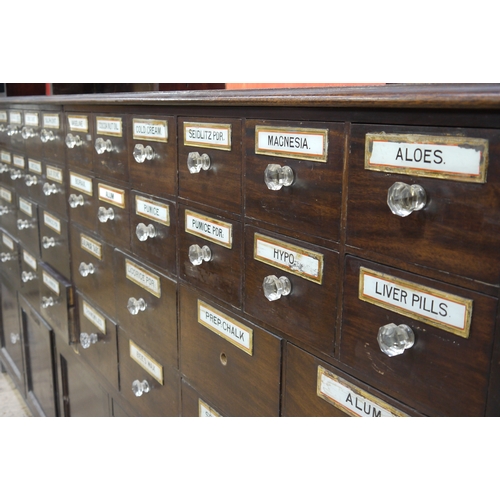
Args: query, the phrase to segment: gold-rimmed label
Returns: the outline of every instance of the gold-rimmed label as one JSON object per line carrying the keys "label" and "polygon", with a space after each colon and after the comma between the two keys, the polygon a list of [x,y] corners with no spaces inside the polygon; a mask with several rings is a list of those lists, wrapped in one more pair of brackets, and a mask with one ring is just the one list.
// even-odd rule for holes
{"label": "gold-rimmed label", "polygon": [[232,128],[231,124],[204,123],[192,122],[184,122],[184,145],[189,146],[198,146],[208,148],[231,151],[231,140]]}
{"label": "gold-rimmed label", "polygon": [[33,217],[33,208],[32,203],[29,202],[23,198],[20,197],[18,201],[18,205],[20,210],[30,217]]}
{"label": "gold-rimmed label", "polygon": [[465,182],[486,183],[488,161],[488,140],[479,138],[424,135],[414,134],[391,134],[379,133],[375,134],[367,133],[365,143],[365,169],[384,172],[435,178],[448,179]]}
{"label": "gold-rimmed label", "polygon": [[2,233],[2,241],[4,245],[6,245],[12,252],[14,249],[14,241],[4,233]]}
{"label": "gold-rimmed label", "polygon": [[12,192],[9,190],[2,187],[0,187],[0,197],[9,203],[12,203]]}
{"label": "gold-rimmed label", "polygon": [[129,340],[129,349],[130,357],[162,385],[164,384],[163,367],[147,353],[136,345],[132,340]]}
{"label": "gold-rimmed label", "polygon": [[319,253],[257,233],[254,234],[254,259],[272,266],[276,268],[281,269],[321,285],[323,276],[323,266],[324,256]]}
{"label": "gold-rimmed label", "polygon": [[4,123],[7,122],[7,111],[3,110],[0,110],[0,122]]}
{"label": "gold-rimmed label", "polygon": [[361,267],[359,279],[359,299],[373,304],[382,308],[396,312],[464,338],[469,338],[473,303],[472,299],[467,299],[385,274]]}
{"label": "gold-rimmed label", "polygon": [[28,158],[28,170],[30,171],[38,174],[42,174],[42,167],[41,162]]}
{"label": "gold-rimmed label", "polygon": [[136,214],[162,224],[166,226],[170,225],[169,209],[169,205],[165,204],[137,195],[135,196],[136,206]]}
{"label": "gold-rimmed label", "polygon": [[66,118],[68,119],[68,124],[70,131],[83,132],[88,133],[88,117],[83,115],[70,115]]}
{"label": "gold-rimmed label", "polygon": [[49,213],[45,211],[43,213],[43,220],[45,225],[54,231],[59,234],[61,234],[61,222],[60,220]]}
{"label": "gold-rimmed label", "polygon": [[0,157],[2,162],[4,162],[11,165],[12,159],[10,152],[2,150],[0,153]]}
{"label": "gold-rimmed label", "polygon": [[43,126],[46,128],[60,129],[60,122],[59,115],[57,114],[43,114]]}
{"label": "gold-rimmed label", "polygon": [[63,170],[59,168],[47,165],[46,168],[46,175],[47,179],[48,179],[61,184],[63,183]]}
{"label": "gold-rimmed label", "polygon": [[298,159],[311,160],[321,162],[327,162],[328,136],[328,129],[322,129],[262,126],[258,124],[255,128],[255,153],[258,154]]}
{"label": "gold-rimmed label", "polygon": [[221,415],[206,403],[203,400],[199,399],[198,402],[198,410],[199,417],[222,417]]}
{"label": "gold-rimmed label", "polygon": [[161,282],[159,277],[140,266],[125,258],[125,269],[127,278],[158,298],[161,298]]}
{"label": "gold-rimmed label", "polygon": [[42,279],[44,284],[57,295],[59,296],[60,292],[60,287],[59,282],[49,275],[44,271],[42,271]]}
{"label": "gold-rimmed label", "polygon": [[39,118],[38,113],[30,112],[25,112],[25,125],[34,126],[38,126],[39,124]]}
{"label": "gold-rimmed label", "polygon": [[120,189],[116,188],[100,183],[98,185],[98,194],[99,200],[112,204],[121,208],[125,208],[126,202],[125,195],[125,191]]}
{"label": "gold-rimmed label", "polygon": [[83,234],[80,234],[80,245],[82,249],[86,251],[100,260],[102,260],[102,244],[97,241]]}
{"label": "gold-rimmed label", "polygon": [[10,124],[19,125],[22,123],[22,117],[20,112],[16,111],[10,111],[9,114],[9,122]]}
{"label": "gold-rimmed label", "polygon": [[24,157],[17,155],[13,155],[13,165],[17,167],[23,169],[25,168],[25,161]]}
{"label": "gold-rimmed label", "polygon": [[204,302],[198,299],[198,321],[199,323],[250,355],[253,356],[253,330],[240,322],[234,319]]}
{"label": "gold-rimmed label", "polygon": [[200,237],[206,240],[211,241],[229,249],[232,249],[232,224],[228,223],[187,210],[185,211],[185,231]]}
{"label": "gold-rimmed label", "polygon": [[35,257],[25,250],[23,250],[23,261],[27,264],[35,271],[37,271],[37,262]]}
{"label": "gold-rimmed label", "polygon": [[319,365],[317,373],[317,395],[337,408],[351,416],[360,417],[408,417],[408,415],[354,385],[350,383]]}
{"label": "gold-rimmed label", "polygon": [[168,141],[168,128],[167,121],[163,120],[143,119],[133,118],[133,139],[167,143]]}
{"label": "gold-rimmed label", "polygon": [[74,189],[89,195],[92,196],[93,194],[93,188],[92,179],[75,173],[70,171],[70,187]]}
{"label": "gold-rimmed label", "polygon": [[96,117],[96,133],[100,135],[105,135],[109,136],[122,137],[122,119],[118,117]]}
{"label": "gold-rimmed label", "polygon": [[82,307],[84,316],[95,326],[98,328],[101,333],[106,334],[106,321],[105,317],[98,312],[98,311],[85,301],[83,301]]}

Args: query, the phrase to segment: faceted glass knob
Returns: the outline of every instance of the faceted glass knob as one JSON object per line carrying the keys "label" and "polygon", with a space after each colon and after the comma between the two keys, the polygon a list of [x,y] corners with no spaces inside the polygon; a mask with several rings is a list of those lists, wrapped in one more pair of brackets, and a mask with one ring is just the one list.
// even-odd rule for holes
{"label": "faceted glass knob", "polygon": [[32,186],[37,184],[38,182],[38,177],[34,175],[26,175],[25,178],[25,182],[26,186]]}
{"label": "faceted glass knob", "polygon": [[204,153],[201,155],[197,152],[189,152],[187,160],[187,165],[190,173],[199,173],[201,169],[208,170],[210,167],[210,157]]}
{"label": "faceted glass knob", "polygon": [[156,230],[153,224],[150,224],[146,226],[144,223],[139,223],[136,228],[136,234],[139,240],[141,241],[145,241],[149,238],[153,238],[157,235]]}
{"label": "faceted glass knob", "polygon": [[98,218],[101,223],[105,223],[109,220],[113,220],[115,215],[114,212],[113,208],[109,207],[110,208],[100,207],[99,206],[98,213]]}
{"label": "faceted glass knob", "polygon": [[152,160],[154,157],[154,151],[152,147],[148,145],[149,146],[145,146],[141,144],[136,144],[133,151],[133,156],[136,162],[141,163],[142,163],[146,160]]}
{"label": "faceted glass knob", "polygon": [[18,231],[19,230],[21,230],[26,229],[32,227],[31,221],[18,219],[17,222]]}
{"label": "faceted glass knob", "polygon": [[132,384],[132,390],[136,397],[141,397],[144,393],[149,393],[150,389],[149,383],[145,380],[142,381],[142,382],[138,380],[134,380]]}
{"label": "faceted glass knob", "polygon": [[47,249],[55,246],[56,244],[54,237],[51,237],[43,236],[42,241],[42,245],[44,249]]}
{"label": "faceted glass knob", "polygon": [[19,133],[19,129],[17,126],[13,125],[8,125],[7,129],[7,135],[9,136],[13,136]]}
{"label": "faceted glass knob", "polygon": [[69,132],[66,136],[65,141],[67,147],[71,149],[75,148],[73,147],[81,146],[83,143],[79,135],[74,135],[70,133]]}
{"label": "faceted glass knob", "polygon": [[209,262],[212,256],[210,248],[206,245],[200,248],[200,246],[196,244],[189,246],[189,258],[192,264],[196,266],[202,264],[203,261]]}
{"label": "faceted glass knob", "polygon": [[382,326],[379,330],[377,337],[378,344],[382,352],[391,357],[402,354],[405,350],[410,348],[414,345],[415,339],[414,333],[409,326],[402,324],[398,326],[393,323]]}
{"label": "faceted glass knob", "polygon": [[22,177],[23,175],[22,171],[14,168],[11,168],[10,171],[10,176],[12,180],[15,180]]}
{"label": "faceted glass knob", "polygon": [[23,271],[21,275],[21,278],[24,284],[25,283],[37,278],[35,277],[37,277],[35,273],[31,272]]}
{"label": "faceted glass knob", "polygon": [[49,196],[56,193],[60,192],[60,190],[55,184],[51,184],[47,182],[43,184],[43,192],[45,196]]}
{"label": "faceted glass knob", "polygon": [[294,179],[294,174],[292,169],[288,166],[281,166],[277,164],[269,164],[266,168],[264,176],[267,187],[271,190],[280,190],[284,186],[289,186],[293,183]]}
{"label": "faceted glass knob", "polygon": [[81,262],[79,268],[79,273],[80,273],[82,277],[86,277],[90,274],[94,274],[95,270],[95,266],[91,263],[87,264],[88,263]]}
{"label": "faceted glass knob", "polygon": [[0,163],[0,173],[4,173],[8,171],[9,171],[9,167],[8,165],[4,163]]}
{"label": "faceted glass knob", "polygon": [[263,283],[263,289],[265,297],[270,301],[278,300],[283,296],[289,295],[291,291],[291,284],[290,280],[286,277],[282,277],[278,278],[275,275],[271,275],[264,278]]}
{"label": "faceted glass knob", "polygon": [[419,185],[410,185],[400,182],[396,182],[388,189],[387,203],[393,214],[403,217],[410,215],[414,211],[421,210],[426,204],[426,193],[423,187]]}
{"label": "faceted glass knob", "polygon": [[80,333],[80,342],[81,346],[85,349],[87,349],[93,344],[97,343],[98,341],[98,336],[96,333],[92,333],[88,334],[88,333],[84,332]]}
{"label": "faceted glass knob", "polygon": [[132,297],[128,300],[127,308],[132,315],[137,315],[139,312],[144,311],[147,307],[147,305],[144,299],[140,298],[141,299],[136,299]]}
{"label": "faceted glass knob", "polygon": [[1,205],[0,208],[0,216],[6,214],[10,213],[11,211],[11,209],[7,206]]}
{"label": "faceted glass knob", "polygon": [[18,333],[11,332],[10,335],[10,340],[12,344],[16,344],[20,339],[20,334]]}
{"label": "faceted glass knob", "polygon": [[1,253],[0,254],[0,261],[2,262],[6,262],[14,259],[14,254],[10,253],[3,252]]}
{"label": "faceted glass knob", "polygon": [[71,194],[69,197],[68,201],[71,208],[75,208],[79,206],[83,206],[84,204],[84,200],[83,195],[79,195]]}
{"label": "faceted glass knob", "polygon": [[46,143],[55,139],[54,133],[45,129],[42,129],[40,134],[40,138],[43,143]]}
{"label": "faceted glass knob", "polygon": [[24,126],[21,131],[21,134],[22,138],[26,140],[27,139],[31,137],[33,137],[37,135],[34,131],[34,129],[30,127]]}
{"label": "faceted glass knob", "polygon": [[108,139],[106,140],[102,138],[97,138],[95,142],[95,149],[97,153],[98,154],[102,154],[106,152],[110,152],[114,149],[112,145],[111,140]]}
{"label": "faceted glass knob", "polygon": [[42,308],[46,309],[47,308],[55,305],[56,303],[56,301],[52,298],[54,297],[47,297],[43,296],[42,299]]}

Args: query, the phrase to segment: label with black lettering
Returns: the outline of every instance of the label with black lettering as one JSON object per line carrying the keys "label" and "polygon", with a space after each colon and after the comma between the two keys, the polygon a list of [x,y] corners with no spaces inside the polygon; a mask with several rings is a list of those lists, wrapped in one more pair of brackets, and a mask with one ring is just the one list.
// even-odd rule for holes
{"label": "label with black lettering", "polygon": [[10,111],[9,114],[9,122],[10,124],[19,125],[22,123],[22,117],[20,112],[14,111]]}
{"label": "label with black lettering", "polygon": [[48,213],[48,212],[44,211],[43,216],[44,224],[48,227],[55,231],[56,233],[61,234],[61,221],[57,218]]}
{"label": "label with black lettering", "polygon": [[42,169],[41,162],[35,160],[29,159],[28,160],[28,170],[32,172],[34,172],[38,174],[42,174]]}
{"label": "label with black lettering", "polygon": [[144,217],[167,226],[171,225],[170,224],[169,211],[169,206],[146,198],[141,196],[135,195],[136,207],[136,214]]}
{"label": "label with black lettering", "polygon": [[215,149],[231,151],[231,137],[232,129],[231,124],[200,123],[184,122],[184,145],[189,146],[198,146]]}
{"label": "label with black lettering", "polygon": [[2,150],[0,154],[1,161],[7,163],[7,164],[11,164],[12,158],[11,160],[11,155],[9,152]]}
{"label": "label with black lettering", "polygon": [[189,210],[186,210],[185,215],[185,231],[230,249],[232,248],[232,224],[228,223],[198,214]]}
{"label": "label with black lettering", "polygon": [[7,122],[7,112],[5,110],[1,110],[0,113],[0,122],[4,123]]}
{"label": "label with black lettering", "polygon": [[198,299],[198,322],[204,326],[250,355],[253,356],[253,330],[240,322],[231,318],[227,315],[202,301]]}
{"label": "label with black lettering", "polygon": [[25,161],[24,157],[16,155],[13,155],[13,160],[14,166],[23,169],[25,168]]}
{"label": "label with black lettering", "polygon": [[327,162],[328,133],[328,129],[291,128],[287,127],[278,127],[256,126],[255,131],[255,153],[258,154],[309,160],[323,162]]}
{"label": "label with black lettering", "polygon": [[199,417],[221,417],[221,415],[206,403],[200,399],[199,398],[198,405],[199,413]]}
{"label": "label with black lettering", "polygon": [[133,118],[133,139],[160,142],[166,143],[168,140],[168,130],[167,121],[163,120],[145,119],[139,119]]}
{"label": "label with black lettering", "polygon": [[14,244],[13,240],[6,235],[7,234],[2,233],[2,240],[3,242],[11,251],[14,250]]}
{"label": "label with black lettering", "polygon": [[70,171],[70,187],[75,189],[91,196],[93,195],[93,190],[92,179],[90,178],[79,175]]}
{"label": "label with black lettering", "polygon": [[142,267],[134,263],[128,259],[125,259],[126,275],[127,279],[135,283],[155,296],[159,298],[161,297],[161,285],[160,278]]}
{"label": "label with black lettering", "polygon": [[100,183],[99,182],[98,187],[99,200],[107,202],[121,208],[125,208],[125,192],[126,191],[119,189]]}
{"label": "label with black lettering", "polygon": [[467,299],[371,270],[361,267],[359,282],[359,299],[412,318],[464,338],[469,338],[473,302],[471,299]]}
{"label": "label with black lettering", "polygon": [[10,203],[12,203],[12,192],[2,187],[0,187],[0,197]]}
{"label": "label with black lettering", "polygon": [[46,170],[46,175],[47,179],[54,181],[61,184],[63,183],[63,173],[62,169],[55,167],[47,165]]}
{"label": "label with black lettering", "polygon": [[436,178],[449,179],[466,182],[485,183],[488,163],[488,140],[477,138],[441,136],[434,136],[411,134],[373,134],[367,133],[365,144],[365,169],[385,172]]}
{"label": "label with black lettering", "polygon": [[34,126],[38,126],[39,124],[39,120],[38,113],[29,112],[25,112],[25,125]]}
{"label": "label with black lettering", "polygon": [[96,133],[100,135],[105,135],[109,136],[122,137],[122,119],[117,117],[96,117]]}
{"label": "label with black lettering", "polygon": [[129,339],[130,357],[162,385],[164,384],[163,379],[163,367],[157,362],[148,354],[143,350],[136,345],[132,340]]}
{"label": "label with black lettering", "polygon": [[282,269],[303,278],[321,285],[323,274],[323,264],[324,256],[319,253],[296,246],[255,232],[254,239],[254,258],[257,260],[277,268]]}
{"label": "label with black lettering", "polygon": [[68,115],[68,123],[70,131],[81,132],[88,132],[88,116],[72,115]]}
{"label": "label with black lettering", "polygon": [[60,289],[59,282],[53,278],[44,271],[42,271],[42,273],[43,283],[57,295],[61,294],[60,293]]}
{"label": "label with black lettering", "polygon": [[99,329],[101,333],[106,334],[106,321],[104,317],[85,301],[83,301],[83,313],[85,317]]}
{"label": "label with black lettering", "polygon": [[23,261],[27,264],[35,271],[37,271],[37,262],[35,257],[30,254],[25,250],[23,250]]}
{"label": "label with black lettering", "polygon": [[43,126],[46,128],[60,129],[60,124],[59,115],[57,114],[44,114],[43,117]]}
{"label": "label with black lettering", "polygon": [[83,234],[80,234],[80,245],[82,249],[86,251],[100,260],[102,260],[102,245],[95,240]]}
{"label": "label with black lettering", "polygon": [[351,416],[358,417],[408,417],[408,415],[395,408],[376,397],[369,394],[358,387],[350,383],[319,365],[317,376],[317,395],[337,408]]}
{"label": "label with black lettering", "polygon": [[32,204],[23,198],[20,197],[18,201],[19,205],[19,209],[29,216],[33,218],[33,213]]}

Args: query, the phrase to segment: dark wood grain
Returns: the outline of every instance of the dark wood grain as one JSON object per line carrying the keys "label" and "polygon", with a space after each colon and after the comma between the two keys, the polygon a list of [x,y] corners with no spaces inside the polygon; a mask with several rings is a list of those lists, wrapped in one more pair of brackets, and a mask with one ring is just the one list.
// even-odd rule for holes
{"label": "dark wood grain", "polygon": [[[64,140],[69,133],[75,136],[78,136],[82,142],[81,146],[76,146],[72,148],[65,147],[65,157],[68,167],[74,167],[93,172],[94,170],[94,165],[93,161],[95,134],[94,129],[94,121],[90,113],[85,114],[81,113],[77,113],[65,112],[62,117],[64,128]],[[88,129],[86,132],[82,131],[70,130],[69,117],[75,115],[87,117]]]}
{"label": "dark wood grain", "polygon": [[[96,233],[97,233],[97,226],[98,222],[97,213],[99,205],[97,183],[95,177],[85,170],[72,168],[68,170],[68,188],[67,192],[68,196],[66,203],[68,203],[68,210],[70,222],[74,222]],[[84,178],[84,180],[92,185],[92,195],[71,186],[71,178],[73,174]],[[84,203],[73,208],[69,205],[68,201],[71,195],[82,196]]]}

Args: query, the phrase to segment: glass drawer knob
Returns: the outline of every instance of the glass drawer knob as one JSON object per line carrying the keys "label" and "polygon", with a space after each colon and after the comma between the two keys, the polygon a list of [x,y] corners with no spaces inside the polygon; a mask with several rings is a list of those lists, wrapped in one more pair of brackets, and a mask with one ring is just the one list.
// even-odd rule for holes
{"label": "glass drawer knob", "polygon": [[20,334],[18,333],[11,332],[10,335],[10,340],[12,344],[16,344],[20,339]]}
{"label": "glass drawer knob", "polygon": [[95,149],[97,153],[98,154],[102,154],[106,152],[110,152],[114,149],[112,145],[111,140],[108,139],[106,140],[102,138],[97,138],[95,142]]}
{"label": "glass drawer knob", "polygon": [[98,336],[96,333],[92,333],[88,334],[88,333],[84,332],[80,333],[80,342],[81,346],[85,349],[87,349],[93,344],[97,343],[98,341]]}
{"label": "glass drawer knob", "polygon": [[13,125],[8,125],[7,130],[7,135],[9,136],[13,136],[19,133],[19,129],[17,126]]}
{"label": "glass drawer knob", "polygon": [[19,230],[21,230],[26,229],[32,227],[31,221],[18,219],[17,222],[18,231]]}
{"label": "glass drawer knob", "polygon": [[142,382],[138,380],[134,380],[132,384],[132,390],[136,397],[139,397],[146,393],[150,392],[150,388],[149,383],[145,380],[142,381]]}
{"label": "glass drawer knob", "polygon": [[68,201],[71,208],[75,208],[79,206],[83,206],[84,204],[84,200],[83,195],[79,195],[71,194],[69,197]]}
{"label": "glass drawer knob", "polygon": [[1,254],[0,252],[0,261],[2,262],[6,262],[14,259],[15,254],[11,253],[2,252]]}
{"label": "glass drawer knob", "polygon": [[15,180],[22,177],[23,175],[22,171],[14,168],[11,168],[10,171],[10,176],[12,180]]}
{"label": "glass drawer knob", "polygon": [[31,137],[35,137],[37,135],[34,131],[34,129],[30,127],[24,126],[21,131],[21,135],[24,140],[25,138],[25,140]]}
{"label": "glass drawer knob", "polygon": [[43,184],[43,192],[45,196],[49,196],[56,193],[60,192],[60,190],[55,184],[51,184],[47,182]]}
{"label": "glass drawer knob", "polygon": [[113,208],[111,208],[99,207],[98,212],[98,218],[101,223],[105,223],[109,220],[113,220],[115,216]]}
{"label": "glass drawer knob", "polygon": [[192,264],[196,266],[202,264],[203,260],[207,262],[211,260],[212,256],[210,248],[206,244],[202,247],[196,244],[189,246],[189,258]]}
{"label": "glass drawer knob", "polygon": [[271,275],[264,278],[263,283],[263,289],[265,297],[270,301],[278,300],[283,296],[289,295],[291,291],[291,284],[290,280],[286,277],[282,277],[278,278],[275,275]]}
{"label": "glass drawer knob", "polygon": [[55,246],[56,244],[54,237],[51,237],[43,236],[42,241],[42,245],[44,249],[47,249]]}
{"label": "glass drawer knob", "polygon": [[294,179],[294,173],[292,169],[287,165],[281,166],[277,164],[268,164],[264,174],[266,186],[271,190],[280,190],[284,186],[289,186],[293,183]]}
{"label": "glass drawer knob", "polygon": [[45,129],[42,129],[40,134],[40,138],[43,143],[48,143],[46,142],[51,141],[55,140],[55,136],[53,132]]}
{"label": "glass drawer knob", "polygon": [[38,177],[34,175],[27,175],[26,174],[25,179],[26,186],[32,186],[37,184],[38,182]]}
{"label": "glass drawer knob", "polygon": [[208,170],[210,167],[210,158],[205,152],[201,155],[197,152],[189,152],[187,160],[187,165],[190,173],[199,173],[201,169]]}
{"label": "glass drawer knob", "polygon": [[136,162],[138,163],[142,163],[146,160],[152,160],[154,157],[154,151],[152,147],[148,145],[149,146],[145,146],[141,144],[136,144],[133,151],[133,156]]}
{"label": "glass drawer knob", "polygon": [[42,304],[42,308],[46,309],[47,308],[55,305],[56,303],[56,302],[53,297],[47,297],[43,296],[41,306]]}
{"label": "glass drawer knob", "polygon": [[4,173],[8,171],[9,171],[9,167],[8,165],[4,163],[0,163],[0,173]]}
{"label": "glass drawer knob", "polygon": [[21,278],[24,284],[34,279],[36,279],[37,275],[34,273],[30,271],[28,273],[27,271],[23,271],[21,275]]}
{"label": "glass drawer knob", "polygon": [[95,266],[91,263],[87,264],[88,263],[81,262],[79,266],[79,273],[80,273],[82,277],[86,277],[90,274],[94,274],[95,270]]}
{"label": "glass drawer knob", "polygon": [[6,214],[10,213],[12,210],[7,206],[1,205],[0,208],[0,216]]}
{"label": "glass drawer knob", "polygon": [[67,147],[71,149],[75,148],[73,147],[81,146],[83,143],[79,135],[74,135],[70,133],[69,132],[66,136],[65,141]]}
{"label": "glass drawer knob", "polygon": [[153,224],[150,224],[146,226],[144,223],[139,223],[136,228],[136,233],[137,237],[141,242],[145,241],[149,238],[153,238],[157,235],[156,230]]}
{"label": "glass drawer knob", "polygon": [[398,326],[393,323],[382,326],[379,330],[377,337],[378,344],[382,352],[391,357],[402,354],[405,350],[410,348],[414,345],[415,339],[414,332],[409,326],[402,324]]}
{"label": "glass drawer knob", "polygon": [[142,311],[146,311],[147,305],[144,299],[140,298],[141,299],[135,299],[134,297],[130,297],[127,304],[127,309],[129,310],[130,314],[135,315]]}
{"label": "glass drawer knob", "polygon": [[426,204],[426,193],[423,187],[419,185],[410,185],[400,182],[396,182],[388,189],[387,203],[392,213],[399,216],[404,217],[408,216],[414,211],[420,211]]}

